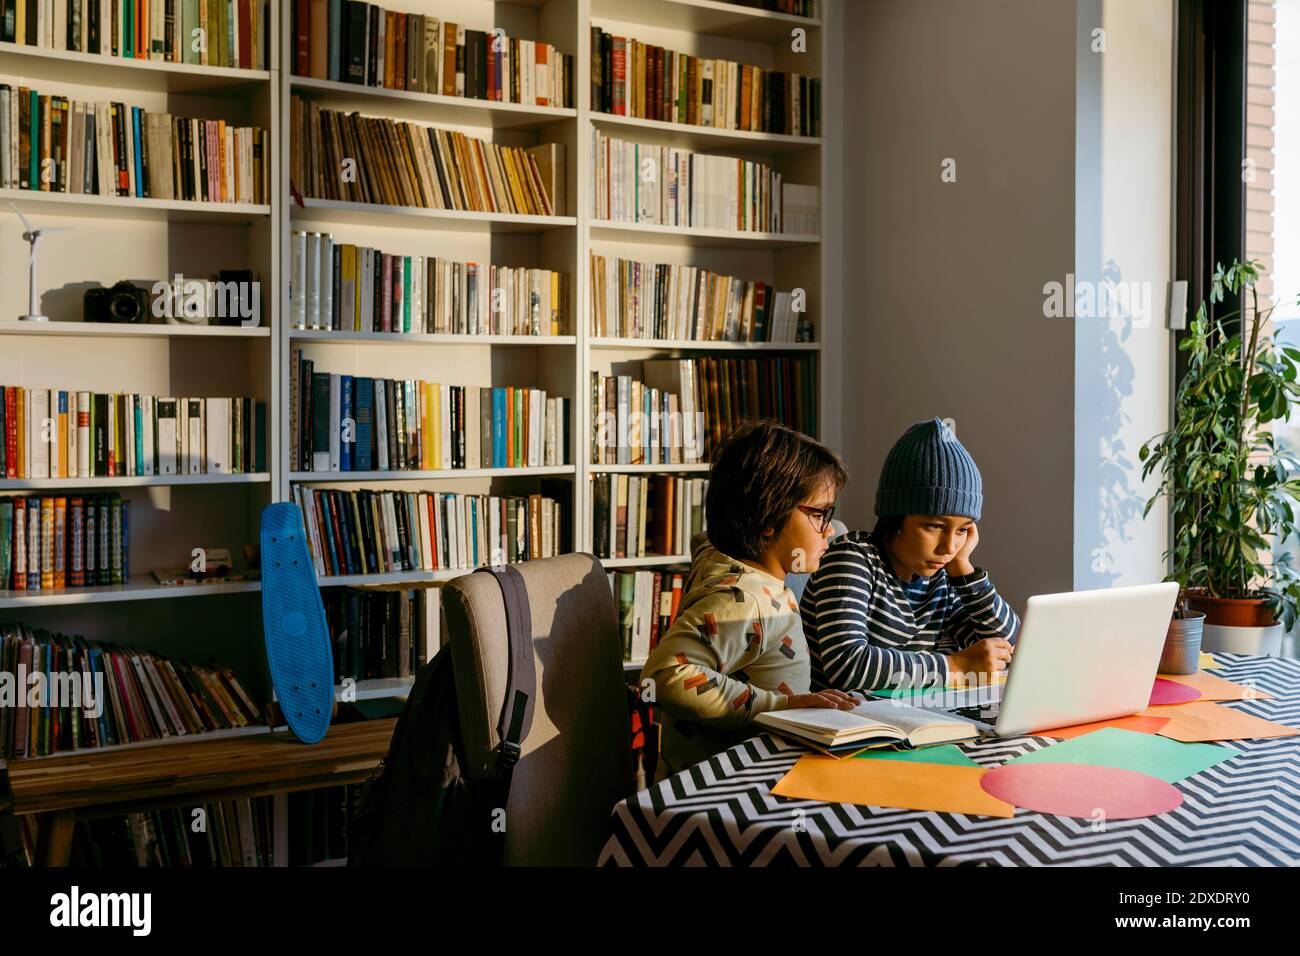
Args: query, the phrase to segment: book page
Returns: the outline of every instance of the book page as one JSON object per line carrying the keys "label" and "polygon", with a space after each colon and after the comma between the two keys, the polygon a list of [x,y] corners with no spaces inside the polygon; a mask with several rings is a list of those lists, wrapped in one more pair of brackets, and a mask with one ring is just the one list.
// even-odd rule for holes
{"label": "book page", "polygon": [[925,728],[944,727],[950,726],[965,729],[968,725],[955,719],[917,708],[901,704],[894,700],[878,700],[863,702],[846,714],[855,715],[861,719],[884,726],[896,728],[909,737],[913,737],[916,732]]}

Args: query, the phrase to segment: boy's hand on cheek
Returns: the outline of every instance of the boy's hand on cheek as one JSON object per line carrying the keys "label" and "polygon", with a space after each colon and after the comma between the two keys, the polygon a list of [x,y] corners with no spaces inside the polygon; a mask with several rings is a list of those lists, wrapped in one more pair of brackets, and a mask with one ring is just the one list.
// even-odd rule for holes
{"label": "boy's hand on cheek", "polygon": [[860,701],[841,691],[832,689],[828,689],[817,692],[789,697],[789,709],[802,708],[815,708],[849,710],[856,706]]}
{"label": "boy's hand on cheek", "polygon": [[978,534],[977,527],[973,522],[969,527],[966,542],[958,553],[945,567],[950,576],[964,576],[974,572],[974,567],[970,560],[973,551],[978,543]]}

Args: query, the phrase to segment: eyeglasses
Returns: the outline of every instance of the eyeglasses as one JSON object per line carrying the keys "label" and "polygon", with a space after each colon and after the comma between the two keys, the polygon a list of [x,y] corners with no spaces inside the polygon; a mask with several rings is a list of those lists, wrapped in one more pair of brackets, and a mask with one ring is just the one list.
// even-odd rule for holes
{"label": "eyeglasses", "polygon": [[823,509],[819,509],[809,506],[799,505],[796,509],[812,518],[816,518],[814,525],[817,529],[818,533],[825,533],[830,526],[835,509],[835,504]]}

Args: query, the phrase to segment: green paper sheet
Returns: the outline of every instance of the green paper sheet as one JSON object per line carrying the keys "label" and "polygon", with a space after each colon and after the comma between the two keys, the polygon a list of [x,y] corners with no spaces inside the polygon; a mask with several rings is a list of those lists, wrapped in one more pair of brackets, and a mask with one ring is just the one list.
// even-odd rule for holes
{"label": "green paper sheet", "polygon": [[976,762],[967,757],[957,746],[950,744],[901,751],[876,749],[862,752],[854,755],[854,759],[883,759],[956,766],[979,766]]}
{"label": "green paper sheet", "polygon": [[1174,783],[1236,755],[1239,751],[1213,744],[1179,742],[1154,734],[1147,734],[1109,727],[1052,745],[1010,760],[1008,764],[1025,763],[1062,762],[1125,769],[1144,773],[1170,783]]}

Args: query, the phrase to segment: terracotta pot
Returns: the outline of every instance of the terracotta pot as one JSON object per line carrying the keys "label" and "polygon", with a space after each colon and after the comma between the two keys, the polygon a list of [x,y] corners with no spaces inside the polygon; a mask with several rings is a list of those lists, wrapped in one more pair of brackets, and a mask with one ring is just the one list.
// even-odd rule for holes
{"label": "terracotta pot", "polygon": [[1268,627],[1276,623],[1276,617],[1262,598],[1237,599],[1213,597],[1190,589],[1187,593],[1189,605],[1192,609],[1203,612],[1206,616],[1205,624],[1213,626]]}

